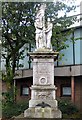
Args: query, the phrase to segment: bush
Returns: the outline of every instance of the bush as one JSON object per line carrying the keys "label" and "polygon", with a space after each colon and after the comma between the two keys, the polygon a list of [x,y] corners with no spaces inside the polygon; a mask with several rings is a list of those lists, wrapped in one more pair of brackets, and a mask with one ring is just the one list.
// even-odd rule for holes
{"label": "bush", "polygon": [[20,115],[24,110],[28,108],[28,102],[26,103],[27,102],[23,103],[25,102],[19,103],[14,103],[10,102],[9,104],[9,102],[7,103],[3,102],[2,105],[2,117],[5,118],[11,118],[11,117]]}
{"label": "bush", "polygon": [[58,104],[60,111],[61,109],[62,114],[65,114],[70,115],[78,112],[78,110],[76,106],[74,104],[67,100],[59,100],[58,102],[60,103]]}
{"label": "bush", "polygon": [[2,95],[4,99],[4,104],[8,104],[9,102],[9,104],[14,102],[14,95],[12,91],[9,91],[2,94]]}
{"label": "bush", "polygon": [[27,102],[23,102],[17,103],[14,101],[14,96],[13,91],[9,91],[3,94],[3,96],[4,98],[2,102],[2,117],[5,118],[12,118],[13,116],[17,116],[21,114],[24,110],[28,108],[28,99]]}

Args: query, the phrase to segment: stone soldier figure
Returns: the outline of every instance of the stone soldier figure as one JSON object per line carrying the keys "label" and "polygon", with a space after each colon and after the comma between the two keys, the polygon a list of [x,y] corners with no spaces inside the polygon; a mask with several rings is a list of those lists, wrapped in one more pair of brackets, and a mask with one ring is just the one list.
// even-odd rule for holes
{"label": "stone soldier figure", "polygon": [[44,39],[45,35],[44,36],[45,33],[44,28],[45,30],[44,26],[45,28],[45,22],[44,18],[45,14],[44,16],[45,12],[45,5],[44,4],[42,5],[41,6],[36,16],[35,23],[34,23],[36,30],[35,34],[36,32],[36,39],[35,37],[36,41],[36,49],[41,48],[45,46],[44,40],[45,38]]}

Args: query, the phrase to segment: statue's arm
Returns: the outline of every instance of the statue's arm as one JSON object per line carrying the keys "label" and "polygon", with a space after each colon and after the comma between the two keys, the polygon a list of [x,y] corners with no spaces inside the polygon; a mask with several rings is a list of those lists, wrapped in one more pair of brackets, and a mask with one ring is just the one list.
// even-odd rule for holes
{"label": "statue's arm", "polygon": [[48,33],[51,29],[52,28],[47,28],[45,32]]}
{"label": "statue's arm", "polygon": [[46,30],[45,32],[47,33],[52,30],[52,25],[49,25]]}
{"label": "statue's arm", "polygon": [[39,29],[43,29],[43,27],[41,23],[34,23],[35,27]]}

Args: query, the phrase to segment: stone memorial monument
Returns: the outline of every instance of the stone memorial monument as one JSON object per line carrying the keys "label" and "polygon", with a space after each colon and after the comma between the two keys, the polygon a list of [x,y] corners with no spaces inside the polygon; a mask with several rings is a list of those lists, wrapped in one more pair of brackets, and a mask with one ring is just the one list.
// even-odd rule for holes
{"label": "stone memorial monument", "polygon": [[35,37],[36,43],[36,48],[34,52],[29,53],[33,60],[33,85],[31,87],[31,100],[29,102],[29,107],[28,109],[24,111],[24,117],[33,118],[60,118],[62,117],[62,113],[61,112],[58,108],[58,103],[56,99],[56,89],[57,89],[55,85],[54,84],[54,59],[55,61],[58,53],[59,52],[54,52],[52,49],[51,41],[52,31],[52,26],[53,28],[52,22],[51,24],[49,17],[48,19],[45,28],[45,13],[46,5],[44,4],[42,4],[39,9],[36,16],[35,22],[36,34],[36,39]]}

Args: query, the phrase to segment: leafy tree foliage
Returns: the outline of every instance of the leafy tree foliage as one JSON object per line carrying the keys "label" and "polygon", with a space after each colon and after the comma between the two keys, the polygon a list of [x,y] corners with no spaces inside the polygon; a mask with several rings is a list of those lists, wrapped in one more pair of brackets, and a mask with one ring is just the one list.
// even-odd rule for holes
{"label": "leafy tree foliage", "polygon": [[17,61],[21,58],[23,58],[23,56],[24,50],[19,50],[27,43],[34,42],[34,13],[35,15],[34,10],[35,12],[34,4],[30,3],[16,2],[17,3],[13,2],[4,2],[6,3],[2,3],[2,28],[3,32],[2,36],[3,38],[2,40],[3,52],[2,56],[6,59],[6,75],[3,75],[4,80],[8,83],[9,87],[11,86],[12,88],[13,83],[13,79],[15,75],[15,69],[17,65]]}

